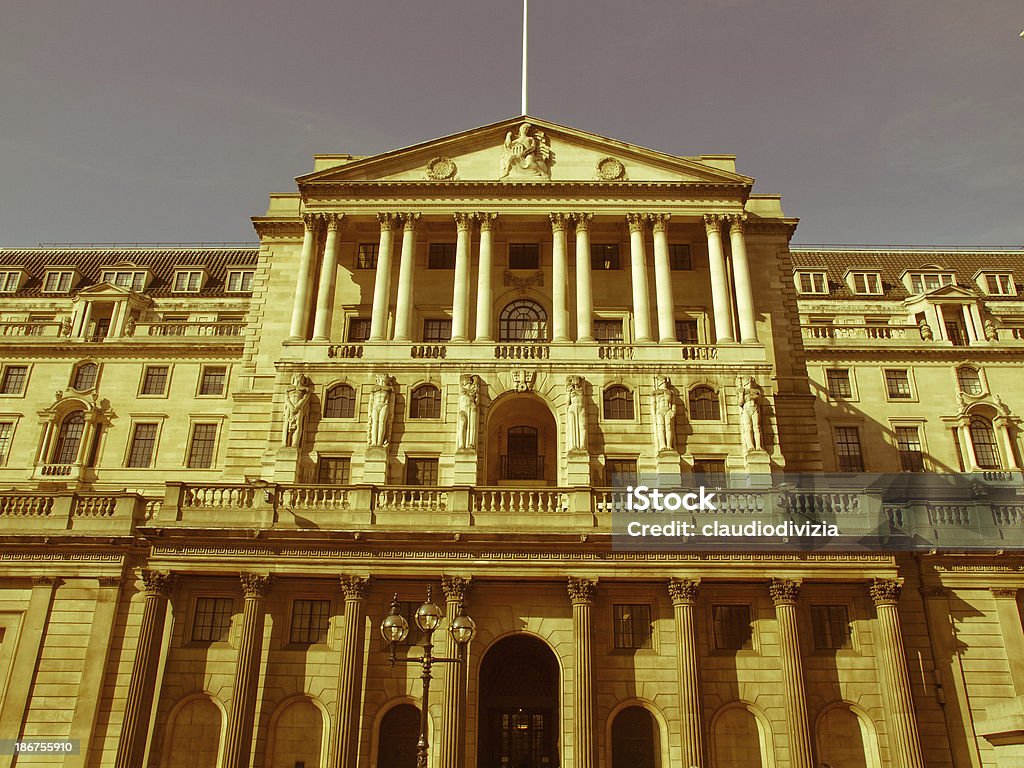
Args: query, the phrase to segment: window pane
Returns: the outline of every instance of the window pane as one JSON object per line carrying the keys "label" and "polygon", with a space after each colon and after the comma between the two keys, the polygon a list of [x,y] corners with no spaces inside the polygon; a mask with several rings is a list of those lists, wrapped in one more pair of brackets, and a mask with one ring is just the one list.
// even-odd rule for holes
{"label": "window pane", "polygon": [[850,647],[851,630],[848,615],[848,611],[846,605],[812,605],[811,610],[811,617],[814,643],[816,650],[836,650]]}
{"label": "window pane", "polygon": [[591,268],[596,271],[605,270],[616,270],[620,269],[620,263],[619,244],[614,243],[610,244],[591,244]]}
{"label": "window pane", "polygon": [[907,399],[911,397],[911,392],[908,371],[903,369],[885,369],[885,375],[886,387],[889,398],[894,399]]}
{"label": "window pane", "polygon": [[361,243],[359,246],[356,261],[356,269],[375,269],[377,265],[379,243]]}
{"label": "window pane", "polygon": [[312,644],[325,643],[327,639],[330,615],[330,600],[295,600],[293,603],[290,632],[290,642],[298,644]]}
{"label": "window pane", "polygon": [[690,391],[689,396],[690,416],[692,420],[720,420],[721,416],[719,399],[717,393],[709,387],[699,386]]}
{"label": "window pane", "polygon": [[325,418],[355,418],[355,391],[353,387],[343,384],[332,387],[327,393],[324,414]]}
{"label": "window pane", "polygon": [[509,269],[537,269],[539,266],[539,248],[538,244],[532,243],[513,243],[509,245]]}
{"label": "window pane", "polygon": [[80,392],[93,388],[96,383],[98,371],[97,365],[93,363],[82,363],[76,370],[72,383],[72,388]]}
{"label": "window pane", "polygon": [[233,609],[233,600],[229,598],[199,598],[196,603],[191,640],[199,642],[217,642],[226,640],[230,626]]}
{"label": "window pane", "polygon": [[923,456],[918,427],[897,427],[895,431],[897,446],[899,453],[902,471],[917,472],[923,471]]}
{"label": "window pane", "polygon": [[713,629],[715,648],[721,650],[738,650],[751,647],[752,627],[750,609],[749,605],[714,605],[712,609]]}
{"label": "window pane", "polygon": [[848,398],[852,396],[852,392],[849,371],[844,369],[830,369],[826,371],[827,384],[829,395],[834,398]]}
{"label": "window pane", "polygon": [[638,481],[637,463],[635,459],[608,459],[606,465],[606,480],[609,487],[621,488],[629,486],[635,486]]}
{"label": "window pane", "polygon": [[428,256],[428,269],[455,269],[456,243],[431,243],[429,247]]}
{"label": "window pane", "polygon": [[203,369],[199,395],[222,395],[224,391],[226,379],[226,367],[207,367]]}
{"label": "window pane", "polygon": [[11,445],[13,433],[13,422],[0,422],[0,466],[4,465],[9,454],[9,450]]}
{"label": "window pane", "polygon": [[350,470],[351,462],[349,457],[321,457],[319,461],[318,470],[318,483],[322,485],[348,485],[350,482]]}
{"label": "window pane", "polygon": [[145,369],[142,390],[142,394],[147,395],[161,395],[165,394],[169,371],[169,367],[165,366],[150,366]]}
{"label": "window pane", "polygon": [[672,270],[692,270],[692,263],[689,244],[669,244],[670,265]]}
{"label": "window pane", "polygon": [[214,451],[216,440],[217,424],[194,424],[192,437],[187,464],[188,468],[210,468],[213,463]]}
{"label": "window pane", "polygon": [[433,419],[441,418],[441,394],[439,389],[431,385],[424,385],[414,390],[411,397],[410,418]]}
{"label": "window pane", "polygon": [[594,321],[594,336],[596,340],[607,343],[615,343],[624,341],[623,330],[623,320],[599,319]]}
{"label": "window pane", "polygon": [[519,300],[511,303],[502,310],[499,320],[499,340],[504,341],[545,341],[547,337],[546,313],[542,306],[533,301],[525,300]]}
{"label": "window pane", "polygon": [[677,339],[681,342],[685,343],[696,344],[700,344],[698,325],[697,319],[683,319],[675,321],[675,327]]}
{"label": "window pane", "polygon": [[348,342],[353,343],[361,343],[367,341],[370,335],[371,323],[370,319],[364,318],[352,318],[349,322]]}
{"label": "window pane", "polygon": [[444,319],[428,319],[424,320],[423,340],[426,343],[440,343],[450,341],[451,337],[452,321],[446,318]]}
{"label": "window pane", "polygon": [[417,486],[436,486],[438,483],[438,458],[407,458],[406,477],[406,484]]}
{"label": "window pane", "polygon": [[149,423],[141,423],[135,425],[126,466],[133,468],[146,468],[151,467],[157,431],[157,424]]}
{"label": "window pane", "polygon": [[604,411],[604,418],[608,420],[631,420],[635,418],[634,401],[632,392],[623,386],[614,386],[605,390],[603,399]]}
{"label": "window pane", "polygon": [[5,368],[3,379],[0,383],[0,394],[7,395],[18,395],[22,393],[24,388],[28,370],[28,366],[18,366],[12,365]]}
{"label": "window pane", "polygon": [[68,415],[61,424],[55,446],[52,464],[72,464],[77,462],[81,440],[83,435],[85,422],[83,412],[77,411]]}
{"label": "window pane", "polygon": [[969,429],[972,443],[979,468],[986,469],[999,469],[1001,465],[996,438],[991,423],[985,419],[978,417],[971,419]]}
{"label": "window pane", "polygon": [[972,395],[978,395],[982,394],[982,386],[979,371],[971,367],[965,366],[957,369],[957,375],[959,387],[962,392]]}
{"label": "window pane", "polygon": [[652,644],[652,632],[651,609],[650,605],[640,604],[618,604],[613,607],[614,619],[614,627],[613,631],[614,647],[620,649],[650,648]]}
{"label": "window pane", "polygon": [[699,485],[710,486],[723,486],[726,481],[726,477],[725,464],[724,460],[695,459],[693,463],[693,468],[694,480]]}
{"label": "window pane", "polygon": [[839,471],[844,472],[863,472],[864,468],[859,437],[859,430],[855,427],[836,427],[836,446]]}

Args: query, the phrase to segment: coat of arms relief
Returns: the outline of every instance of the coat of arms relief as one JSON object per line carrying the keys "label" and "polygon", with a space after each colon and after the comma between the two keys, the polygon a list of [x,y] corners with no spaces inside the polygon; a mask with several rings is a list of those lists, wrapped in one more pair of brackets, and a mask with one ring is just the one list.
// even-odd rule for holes
{"label": "coat of arms relief", "polygon": [[534,178],[551,179],[551,166],[555,161],[554,155],[550,147],[550,141],[543,131],[536,129],[530,122],[523,122],[515,134],[510,131],[506,134],[501,157],[499,179],[514,178]]}

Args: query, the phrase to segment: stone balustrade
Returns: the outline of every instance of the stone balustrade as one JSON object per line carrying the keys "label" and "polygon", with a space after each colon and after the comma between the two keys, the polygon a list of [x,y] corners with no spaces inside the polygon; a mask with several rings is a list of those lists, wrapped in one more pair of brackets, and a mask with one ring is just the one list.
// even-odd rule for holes
{"label": "stone balustrade", "polygon": [[114,536],[132,535],[137,527],[146,520],[147,499],[137,494],[124,492],[105,494],[62,492],[50,493],[26,493],[15,491],[0,491],[0,532],[20,534],[42,532],[49,534],[64,532],[75,534]]}
{"label": "stone balustrade", "polygon": [[137,339],[145,337],[178,337],[182,336],[191,337],[241,337],[247,324],[243,322],[156,322],[144,323],[140,322],[135,325],[133,333],[125,335],[130,335]]}

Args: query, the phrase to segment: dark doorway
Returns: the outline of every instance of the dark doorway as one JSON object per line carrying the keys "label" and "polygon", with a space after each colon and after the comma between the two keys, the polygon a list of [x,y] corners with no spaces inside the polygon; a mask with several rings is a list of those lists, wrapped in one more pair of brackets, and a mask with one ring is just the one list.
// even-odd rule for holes
{"label": "dark doorway", "polygon": [[630,706],[617,713],[612,725],[612,768],[658,768],[660,754],[660,740],[657,722],[648,710],[638,706]]}
{"label": "dark doorway", "polygon": [[556,659],[548,647],[534,637],[514,636],[500,641],[485,655],[480,674],[480,748],[478,758],[478,768],[559,768],[559,722],[558,718],[559,672]]}
{"label": "dark doorway", "polygon": [[417,745],[419,737],[420,711],[415,705],[404,703],[394,707],[387,712],[381,721],[378,737],[378,752],[377,765],[383,768],[415,768],[417,761]]}
{"label": "dark doorway", "polygon": [[507,436],[507,452],[503,459],[502,480],[544,480],[544,456],[539,455],[539,446],[538,429],[528,426],[516,426],[508,429]]}

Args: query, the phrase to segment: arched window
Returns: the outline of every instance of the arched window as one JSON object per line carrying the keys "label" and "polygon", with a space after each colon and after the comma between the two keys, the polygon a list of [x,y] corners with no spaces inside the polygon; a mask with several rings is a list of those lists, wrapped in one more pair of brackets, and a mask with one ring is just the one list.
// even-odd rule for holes
{"label": "arched window", "polygon": [[500,314],[499,329],[499,340],[504,341],[533,342],[547,340],[547,317],[544,308],[536,302],[528,300],[517,300],[507,305]]}
{"label": "arched window", "polygon": [[437,387],[426,383],[414,389],[411,396],[410,413],[410,418],[429,419],[436,419],[441,417],[441,393]]}
{"label": "arched window", "polygon": [[74,464],[78,460],[80,445],[84,431],[85,421],[83,411],[74,411],[64,418],[59,429],[51,463],[56,464]]}
{"label": "arched window", "polygon": [[691,420],[720,420],[721,416],[719,399],[717,394],[710,386],[698,386],[689,391],[689,407]]}
{"label": "arched window", "polygon": [[346,384],[338,384],[327,391],[324,413],[324,418],[355,418],[355,393],[354,388]]}
{"label": "arched window", "polygon": [[71,387],[80,392],[92,389],[96,384],[98,372],[98,366],[94,363],[90,362],[86,362],[79,365],[76,369],[72,378]]}
{"label": "arched window", "polygon": [[635,418],[634,400],[632,392],[626,386],[616,385],[606,389],[603,394],[603,400],[604,418],[608,420],[631,420]]}
{"label": "arched window", "polygon": [[419,736],[420,716],[419,708],[411,704],[403,703],[388,710],[380,723],[378,737],[378,754],[377,765],[395,768],[414,768],[417,761],[417,744]]}
{"label": "arched window", "polygon": [[981,469],[1000,469],[1000,462],[998,448],[994,431],[991,422],[981,416],[976,416],[971,419],[969,429],[976,460]]}
{"label": "arched window", "polygon": [[649,711],[640,706],[630,706],[619,712],[612,723],[612,768],[656,768],[660,762],[660,738],[658,724]]}
{"label": "arched window", "polygon": [[981,395],[983,390],[979,370],[970,366],[962,366],[957,369],[957,379],[960,391],[970,395]]}

